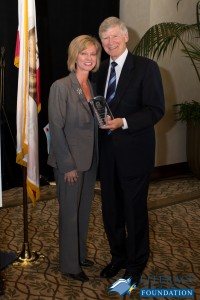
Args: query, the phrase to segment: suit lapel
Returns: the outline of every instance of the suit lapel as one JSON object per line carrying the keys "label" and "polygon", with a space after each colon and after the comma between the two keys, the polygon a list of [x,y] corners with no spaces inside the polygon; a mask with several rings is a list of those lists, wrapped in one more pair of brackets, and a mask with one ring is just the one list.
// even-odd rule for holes
{"label": "suit lapel", "polygon": [[117,107],[123,96],[123,95],[126,91],[129,84],[130,77],[130,73],[131,73],[134,67],[134,63],[133,56],[129,51],[128,54],[123,66],[118,83],[115,96],[117,98],[113,101],[113,105],[111,107],[112,110],[114,111]]}
{"label": "suit lapel", "polygon": [[[81,102],[86,110],[90,113],[91,113],[91,111],[88,104],[86,99],[84,95],[80,85],[76,76],[75,73],[70,73],[70,77],[72,82],[72,86],[74,90],[77,95],[78,100],[81,101]],[[90,87],[92,95],[93,97],[93,94],[92,89],[90,84]]]}
{"label": "suit lapel", "polygon": [[133,55],[130,53],[128,53],[127,57],[124,63],[124,65],[122,69],[116,91],[117,95],[121,98],[121,97],[126,90],[128,85],[129,85],[130,72],[131,72],[134,66],[133,59]]}
{"label": "suit lapel", "polygon": [[98,86],[98,95],[104,96],[106,83],[107,76],[109,65],[110,60],[108,59],[104,61],[103,62],[99,73]]}

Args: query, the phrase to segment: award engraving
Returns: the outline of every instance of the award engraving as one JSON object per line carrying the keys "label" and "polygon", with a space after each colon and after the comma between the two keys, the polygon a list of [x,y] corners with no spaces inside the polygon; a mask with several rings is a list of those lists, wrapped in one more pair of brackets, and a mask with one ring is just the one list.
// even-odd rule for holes
{"label": "award engraving", "polygon": [[108,116],[112,119],[114,118],[110,109],[107,103],[105,98],[102,96],[97,96],[90,100],[90,102],[91,106],[98,121],[100,127],[105,126],[106,124],[106,117]]}

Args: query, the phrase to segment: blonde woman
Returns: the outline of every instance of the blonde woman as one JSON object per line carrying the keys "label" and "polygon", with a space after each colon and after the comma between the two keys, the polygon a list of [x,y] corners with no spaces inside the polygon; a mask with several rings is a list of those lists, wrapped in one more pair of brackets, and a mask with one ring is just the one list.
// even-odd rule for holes
{"label": "blonde woman", "polygon": [[84,282],[89,280],[82,268],[92,266],[93,262],[87,259],[86,243],[88,230],[89,217],[93,195],[96,177],[98,154],[97,140],[98,130],[98,126],[91,110],[89,102],[94,95],[93,89],[88,77],[90,72],[95,72],[98,68],[100,63],[101,49],[100,43],[93,37],[86,35],[81,35],[72,40],[68,49],[68,63],[69,75],[53,83],[50,89],[48,111],[51,140],[48,164],[53,167],[57,188],[57,192],[59,203],[59,245],[60,267],[61,273],[73,279]]}

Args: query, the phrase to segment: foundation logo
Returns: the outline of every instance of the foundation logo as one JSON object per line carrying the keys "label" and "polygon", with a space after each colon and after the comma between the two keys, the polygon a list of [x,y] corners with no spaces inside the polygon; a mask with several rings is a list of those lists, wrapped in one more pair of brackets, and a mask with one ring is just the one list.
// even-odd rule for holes
{"label": "foundation logo", "polygon": [[194,291],[195,290],[190,287],[193,282],[193,278],[191,275],[183,274],[185,275],[180,275],[172,276],[164,275],[148,276],[145,278],[141,276],[140,280],[141,286],[143,283],[143,287],[140,290],[140,297],[143,298],[167,298],[193,298],[194,296]]}
{"label": "foundation logo", "polygon": [[121,296],[125,295],[126,294],[130,295],[132,291],[136,288],[136,286],[134,283],[132,286],[131,281],[131,277],[127,279],[119,279],[115,282],[108,288],[108,292],[110,293],[112,292],[116,292]]}
{"label": "foundation logo", "polygon": [[[139,284],[141,285],[140,292],[140,297],[143,298],[181,298],[185,298],[189,299],[194,297],[194,290],[191,286],[193,282],[193,276],[184,274],[186,275],[167,276],[169,275],[151,275],[145,277],[141,275]],[[117,292],[121,296],[126,294],[130,295],[132,291],[137,288],[136,284],[132,284],[132,279],[131,277],[127,279],[119,279],[112,284],[108,289],[109,293],[113,292]]]}

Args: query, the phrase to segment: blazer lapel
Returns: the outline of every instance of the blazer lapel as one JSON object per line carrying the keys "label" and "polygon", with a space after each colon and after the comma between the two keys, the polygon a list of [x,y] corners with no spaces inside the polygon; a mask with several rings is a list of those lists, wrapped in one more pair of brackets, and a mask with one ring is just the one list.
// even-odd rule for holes
{"label": "blazer lapel", "polygon": [[130,74],[134,67],[134,64],[133,55],[129,52],[123,66],[118,83],[115,96],[117,98],[113,101],[113,105],[111,107],[113,111],[117,108],[117,106],[122,98],[124,93],[125,93],[129,84]]}
{"label": "blazer lapel", "polygon": [[[70,73],[70,77],[72,82],[72,86],[77,95],[77,97],[81,102],[86,110],[90,113],[91,113],[91,111],[88,104],[86,99],[84,95],[80,85],[76,76],[75,73]],[[93,93],[92,90],[91,86],[90,84],[91,92]],[[92,95],[93,98],[93,94]]]}
{"label": "blazer lapel", "polygon": [[107,76],[109,65],[110,60],[108,59],[106,60],[102,63],[100,72],[99,72],[98,89],[98,95],[103,96],[104,96],[106,83]]}
{"label": "blazer lapel", "polygon": [[124,63],[124,65],[121,72],[116,92],[119,97],[125,92],[127,87],[129,84],[129,78],[130,73],[132,70],[134,66],[133,59],[133,55],[130,53],[128,53],[127,57]]}

